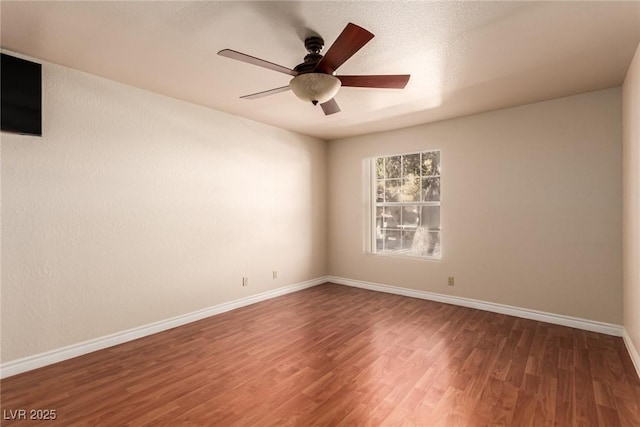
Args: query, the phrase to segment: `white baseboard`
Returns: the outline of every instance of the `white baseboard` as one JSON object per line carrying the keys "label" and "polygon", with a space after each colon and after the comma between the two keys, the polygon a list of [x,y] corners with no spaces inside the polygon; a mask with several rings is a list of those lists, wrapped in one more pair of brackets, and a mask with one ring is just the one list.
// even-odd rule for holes
{"label": "white baseboard", "polygon": [[376,291],[394,294],[472,308],[528,319],[580,329],[615,336],[622,336],[623,332],[621,325],[612,324],[567,316],[483,301],[479,300],[399,287],[331,276],[327,276],[327,280],[333,283]]}
{"label": "white baseboard", "polygon": [[138,327],[53,350],[0,364],[0,378],[4,378],[59,362],[147,336],[242,307],[328,282],[326,276],[246,297],[182,315]]}
{"label": "white baseboard", "polygon": [[637,350],[633,342],[627,332],[625,328],[623,328],[622,336],[625,344],[635,368],[639,378],[640,378],[640,355]]}

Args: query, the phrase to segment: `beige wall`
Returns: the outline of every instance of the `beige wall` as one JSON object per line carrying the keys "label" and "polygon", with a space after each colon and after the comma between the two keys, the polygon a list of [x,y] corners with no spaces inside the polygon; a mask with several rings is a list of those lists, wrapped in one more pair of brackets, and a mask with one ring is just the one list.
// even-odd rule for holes
{"label": "beige wall", "polygon": [[[1,360],[5,362],[186,313],[242,297],[326,275],[326,142],[175,100],[47,63],[43,64],[44,136],[40,138],[2,134],[2,247]],[[248,288],[240,286],[243,274],[250,279]],[[272,269],[279,269],[279,279],[272,279]]]}
{"label": "beige wall", "polygon": [[[640,45],[639,45],[623,86],[623,219],[623,236],[624,258],[623,276],[624,288],[624,327],[636,350],[636,354],[640,354]],[[640,373],[640,365],[636,366]]]}
{"label": "beige wall", "polygon": [[[459,296],[615,324],[622,325],[621,158],[621,90],[616,88],[411,128],[332,141],[329,145],[329,275]],[[365,254],[363,250],[362,160],[371,156],[415,151],[440,148],[443,168],[442,195],[442,222],[443,258],[440,262],[398,258]],[[447,287],[447,276],[455,276],[455,287]]]}

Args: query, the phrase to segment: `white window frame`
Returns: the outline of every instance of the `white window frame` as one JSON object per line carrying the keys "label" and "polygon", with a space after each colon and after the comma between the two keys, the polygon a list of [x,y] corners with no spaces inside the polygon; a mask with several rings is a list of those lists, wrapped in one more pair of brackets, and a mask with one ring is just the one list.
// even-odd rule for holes
{"label": "white window frame", "polygon": [[[442,152],[438,149],[426,149],[419,151],[385,155],[380,155],[364,159],[363,164],[363,205],[363,217],[364,251],[367,253],[382,256],[387,256],[437,261],[442,260],[442,197],[440,193],[440,200],[434,201],[378,202],[377,197],[377,170],[376,163],[378,158],[384,158],[439,152],[440,168],[442,168]],[[426,230],[430,233],[438,233],[439,240],[438,242],[439,250],[435,255],[417,254],[413,252],[393,251],[379,251],[377,245],[377,240],[378,228],[376,222],[376,211],[378,207],[405,206],[438,206],[440,210],[440,227],[436,230]],[[440,178],[440,191],[442,188],[442,176],[441,173],[437,175],[429,175],[430,178]],[[400,225],[398,230],[402,231],[404,225]],[[425,178],[421,174],[420,179]]]}

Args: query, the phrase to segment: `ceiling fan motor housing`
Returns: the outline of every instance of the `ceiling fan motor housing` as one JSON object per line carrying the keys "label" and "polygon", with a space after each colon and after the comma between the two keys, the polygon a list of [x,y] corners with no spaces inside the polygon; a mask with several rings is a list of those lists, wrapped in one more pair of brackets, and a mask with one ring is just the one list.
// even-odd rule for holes
{"label": "ceiling fan motor housing", "polygon": [[324,41],[321,37],[317,36],[312,36],[305,39],[305,47],[309,53],[318,53],[323,49],[324,45]]}
{"label": "ceiling fan motor housing", "polygon": [[304,62],[298,65],[293,69],[299,74],[310,73],[314,71],[317,65],[322,58],[323,57],[320,53],[324,46],[324,40],[320,37],[316,36],[312,36],[305,39],[305,47],[308,53],[304,58]]}

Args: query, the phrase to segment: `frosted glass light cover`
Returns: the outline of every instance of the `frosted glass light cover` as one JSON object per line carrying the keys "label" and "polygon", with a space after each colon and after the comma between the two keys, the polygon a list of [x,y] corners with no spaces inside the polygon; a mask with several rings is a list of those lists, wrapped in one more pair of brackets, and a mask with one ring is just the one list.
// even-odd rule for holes
{"label": "frosted glass light cover", "polygon": [[334,76],[322,73],[308,73],[301,74],[293,78],[290,82],[290,86],[295,95],[303,101],[321,103],[331,100],[337,93],[341,86],[341,81]]}

